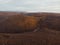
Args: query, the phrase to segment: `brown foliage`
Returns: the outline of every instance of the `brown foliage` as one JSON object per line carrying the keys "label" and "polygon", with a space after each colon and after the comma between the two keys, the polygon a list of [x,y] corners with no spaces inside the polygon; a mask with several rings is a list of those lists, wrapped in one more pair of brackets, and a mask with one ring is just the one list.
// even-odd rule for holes
{"label": "brown foliage", "polygon": [[[2,30],[4,31],[5,30],[5,32],[25,32],[25,31],[33,31],[37,27],[37,19],[34,16],[23,16],[24,15],[20,16],[20,15],[14,15],[14,16],[10,16],[10,17],[8,17],[8,19],[2,23],[1,23],[1,25],[3,28],[0,28]],[[4,29],[3,29],[4,28]]]}
{"label": "brown foliage", "polygon": [[[35,16],[35,14],[32,16],[27,16],[19,15],[9,16],[7,20],[6,20],[1,23],[0,24],[0,32],[7,32],[5,33],[9,32],[10,34],[7,34],[3,33],[5,34],[0,34],[0,45],[60,45],[60,16],[58,15],[57,17],[57,14],[52,14],[48,13],[46,16],[45,12],[42,16],[42,14],[40,15],[39,13],[37,17],[37,13]],[[32,31],[37,28],[38,28],[40,29],[38,30],[40,31],[34,32],[29,32]],[[12,33],[16,33],[14,32],[19,32],[19,33],[20,34],[11,34]],[[28,32],[26,33],[20,33],[20,32]],[[44,31],[41,31],[39,30],[43,30]],[[47,15],[48,15],[48,16],[47,17]],[[5,18],[4,17],[4,19],[5,19]]]}

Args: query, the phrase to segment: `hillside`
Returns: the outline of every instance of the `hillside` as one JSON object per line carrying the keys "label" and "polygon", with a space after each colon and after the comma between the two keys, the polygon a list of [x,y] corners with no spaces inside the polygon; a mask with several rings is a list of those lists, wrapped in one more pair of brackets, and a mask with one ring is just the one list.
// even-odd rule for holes
{"label": "hillside", "polygon": [[45,12],[41,13],[24,13],[10,12],[0,12],[0,45],[60,45],[60,14],[58,13],[43,13]]}

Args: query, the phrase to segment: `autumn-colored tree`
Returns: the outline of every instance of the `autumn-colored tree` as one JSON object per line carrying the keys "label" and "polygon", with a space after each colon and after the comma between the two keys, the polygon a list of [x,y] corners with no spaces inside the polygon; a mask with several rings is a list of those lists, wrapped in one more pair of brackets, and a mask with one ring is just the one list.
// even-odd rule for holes
{"label": "autumn-colored tree", "polygon": [[[1,26],[5,29],[2,30],[5,30],[7,32],[21,32],[32,31],[37,27],[37,23],[38,23],[37,19],[33,16],[28,16],[18,15],[14,15],[9,17],[8,18],[5,22],[3,22]],[[2,29],[2,28],[1,27],[1,29]]]}

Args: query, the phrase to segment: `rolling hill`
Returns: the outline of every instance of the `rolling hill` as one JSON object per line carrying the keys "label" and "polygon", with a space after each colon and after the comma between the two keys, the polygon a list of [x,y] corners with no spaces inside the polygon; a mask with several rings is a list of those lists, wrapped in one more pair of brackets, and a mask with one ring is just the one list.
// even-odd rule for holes
{"label": "rolling hill", "polygon": [[10,12],[0,12],[0,45],[60,45],[60,14],[58,13],[43,13],[45,12],[41,13],[24,13]]}

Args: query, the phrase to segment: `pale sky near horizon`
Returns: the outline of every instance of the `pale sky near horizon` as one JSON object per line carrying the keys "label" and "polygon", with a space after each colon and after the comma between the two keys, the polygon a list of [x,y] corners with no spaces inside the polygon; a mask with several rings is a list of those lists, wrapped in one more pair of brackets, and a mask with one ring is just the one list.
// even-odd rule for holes
{"label": "pale sky near horizon", "polygon": [[60,0],[0,0],[0,11],[20,11],[33,12],[59,12],[60,14]]}

